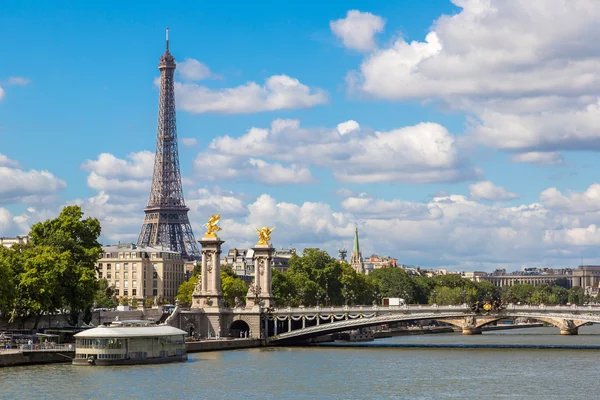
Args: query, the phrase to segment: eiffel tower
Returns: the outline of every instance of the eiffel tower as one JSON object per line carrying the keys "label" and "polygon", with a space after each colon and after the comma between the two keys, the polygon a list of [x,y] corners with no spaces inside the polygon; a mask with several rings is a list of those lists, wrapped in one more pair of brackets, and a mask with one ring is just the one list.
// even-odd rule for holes
{"label": "eiffel tower", "polygon": [[175,60],[169,51],[168,27],[166,33],[166,51],[160,58],[158,67],[160,71],[160,87],[157,134],[154,171],[149,200],[145,212],[145,218],[138,238],[137,245],[142,246],[161,246],[180,253],[187,259],[200,259],[200,252],[196,243],[188,217],[189,208],[185,205],[182,187],[178,152],[174,87],[174,72],[176,68]]}

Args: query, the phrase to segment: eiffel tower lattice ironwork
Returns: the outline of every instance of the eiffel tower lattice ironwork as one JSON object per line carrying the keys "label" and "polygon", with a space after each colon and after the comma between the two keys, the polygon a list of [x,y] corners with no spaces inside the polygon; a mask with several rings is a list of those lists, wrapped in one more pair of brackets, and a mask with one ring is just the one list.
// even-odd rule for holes
{"label": "eiffel tower lattice ironwork", "polygon": [[160,88],[156,148],[153,179],[148,203],[145,209],[145,217],[137,243],[140,246],[161,246],[180,253],[188,259],[200,259],[200,252],[195,240],[188,216],[189,209],[185,204],[183,196],[178,152],[174,87],[174,73],[176,66],[175,60],[169,51],[168,28],[166,34],[166,49],[159,62],[160,78]]}

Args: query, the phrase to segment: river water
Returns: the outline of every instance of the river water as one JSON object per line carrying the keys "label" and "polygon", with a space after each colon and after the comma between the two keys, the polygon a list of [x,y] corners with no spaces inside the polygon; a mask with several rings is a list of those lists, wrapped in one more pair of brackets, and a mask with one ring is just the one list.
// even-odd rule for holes
{"label": "river water", "polygon": [[[62,364],[6,368],[0,369],[0,399],[143,399],[147,400],[170,399],[377,399],[505,399],[558,399],[595,398],[599,389],[600,325],[581,327],[579,336],[560,336],[557,328],[533,328],[505,331],[486,332],[482,335],[442,334],[398,337],[345,346],[270,348],[190,354],[188,362],[174,364],[120,367],[93,367]],[[556,348],[492,348],[497,345],[536,346],[552,346]],[[581,347],[561,349],[560,346]]]}

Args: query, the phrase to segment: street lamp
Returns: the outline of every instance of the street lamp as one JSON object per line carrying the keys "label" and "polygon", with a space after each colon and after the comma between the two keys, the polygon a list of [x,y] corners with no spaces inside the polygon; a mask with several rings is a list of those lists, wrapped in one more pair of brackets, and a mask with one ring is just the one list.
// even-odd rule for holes
{"label": "street lamp", "polygon": [[345,299],[345,304],[347,307],[348,303],[348,294],[347,287],[345,284],[343,287],[343,295]]}
{"label": "street lamp", "polygon": [[326,288],[325,299],[326,307],[330,306],[329,305],[329,301],[330,299],[328,293],[328,283],[327,281],[325,286]]}

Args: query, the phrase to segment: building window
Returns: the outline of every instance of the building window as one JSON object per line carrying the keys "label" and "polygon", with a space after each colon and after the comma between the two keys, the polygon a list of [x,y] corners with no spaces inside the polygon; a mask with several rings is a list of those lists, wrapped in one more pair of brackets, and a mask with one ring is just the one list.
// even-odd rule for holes
{"label": "building window", "polygon": [[124,280],[124,288],[128,288],[128,280]]}
{"label": "building window", "polygon": [[132,296],[136,296],[137,294],[137,289],[133,288],[132,291]]}
{"label": "building window", "polygon": [[137,281],[133,280],[132,283],[132,288],[136,288],[137,286]]}
{"label": "building window", "polygon": [[132,279],[136,279],[137,278],[137,274],[134,270],[132,273]]}
{"label": "building window", "polygon": [[157,288],[157,280],[153,280],[153,288]]}
{"label": "building window", "polygon": [[108,263],[106,265],[107,270],[111,270],[111,265],[112,264]]}
{"label": "building window", "polygon": [[153,279],[155,279],[155,281],[158,277],[158,275],[157,271],[154,271],[153,274]]}
{"label": "building window", "polygon": [[119,288],[120,286],[120,282],[121,281],[117,280],[115,282],[115,287]]}
{"label": "building window", "polygon": [[127,296],[128,294],[128,289],[124,289],[124,296]]}
{"label": "building window", "polygon": [[125,258],[128,259],[130,258],[130,253],[125,253]]}
{"label": "building window", "polygon": [[158,292],[157,289],[153,289],[153,296],[157,296]]}
{"label": "building window", "polygon": [[119,294],[119,289],[115,289],[114,292],[115,296],[119,296],[120,292]]}
{"label": "building window", "polygon": [[101,279],[102,279],[103,275],[102,277],[103,274],[102,271],[99,271],[98,274],[98,278]]}
{"label": "building window", "polygon": [[132,263],[132,271],[134,271],[134,273],[137,269],[137,265],[136,263]]}
{"label": "building window", "polygon": [[152,253],[151,256],[152,259],[155,259],[156,257],[156,253]]}
{"label": "building window", "polygon": [[109,279],[113,276],[111,276],[111,271],[107,271],[107,279]]}
{"label": "building window", "polygon": [[116,271],[120,271],[120,265],[121,267],[120,263],[116,263],[115,265],[115,269]]}
{"label": "building window", "polygon": [[100,262],[98,265],[99,268],[102,268],[103,266],[102,262],[101,264]]}

